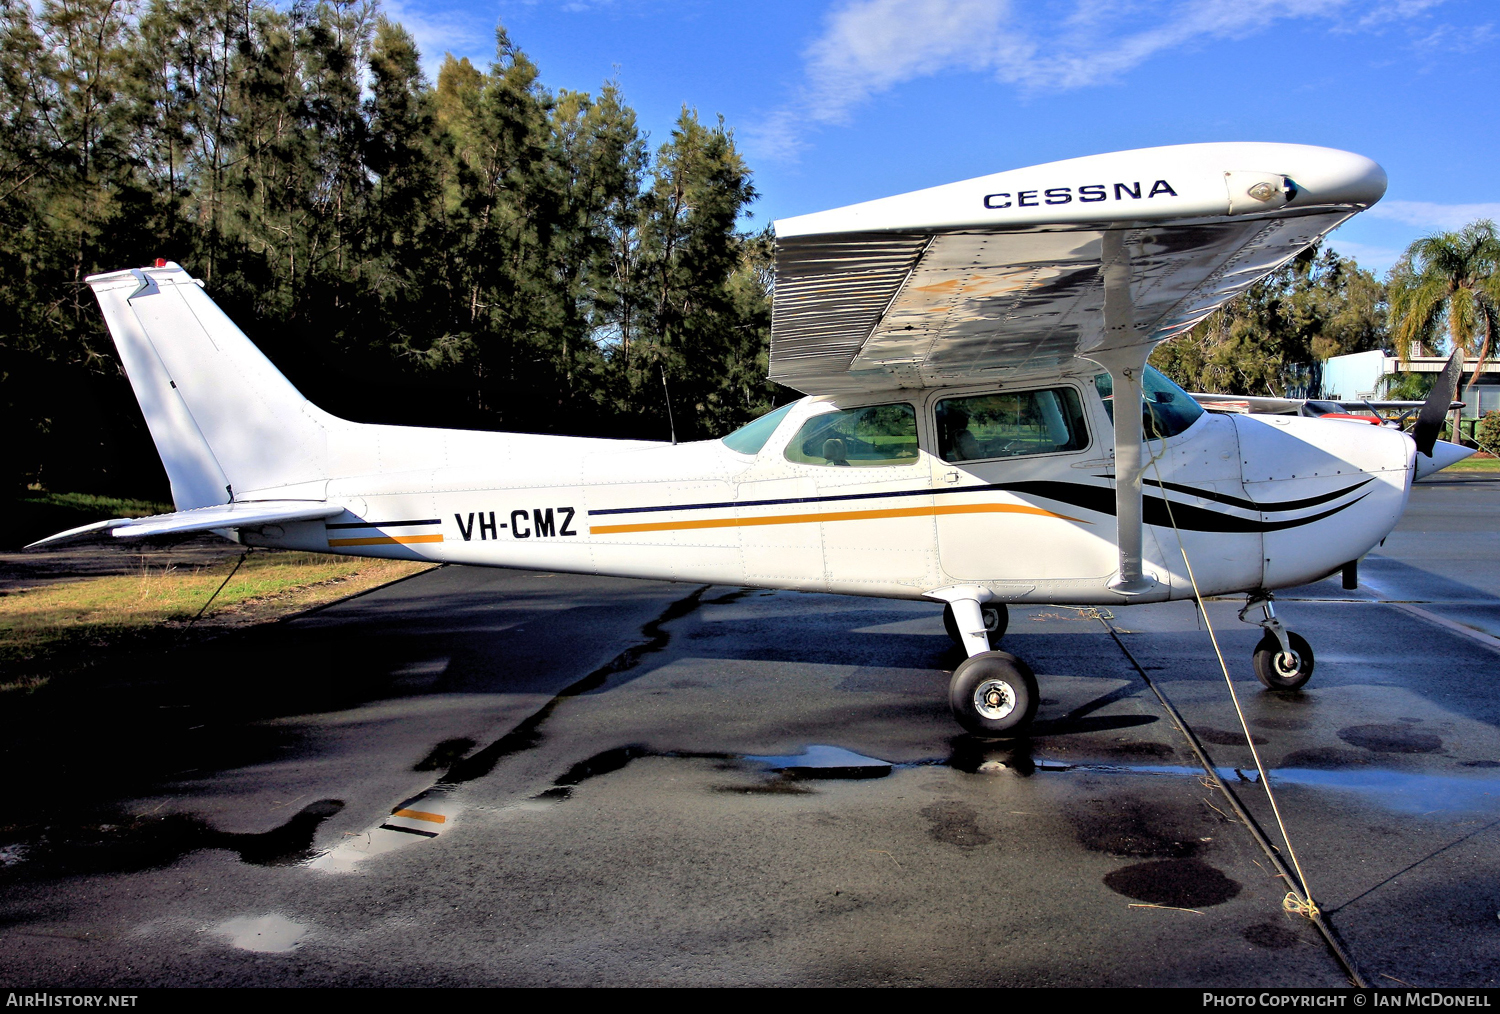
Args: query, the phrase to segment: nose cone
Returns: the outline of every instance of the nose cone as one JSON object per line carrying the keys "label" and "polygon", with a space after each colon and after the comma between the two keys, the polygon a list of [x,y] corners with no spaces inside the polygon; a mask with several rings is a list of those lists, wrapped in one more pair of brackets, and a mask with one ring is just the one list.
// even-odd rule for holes
{"label": "nose cone", "polygon": [[1421,453],[1416,454],[1414,460],[1414,479],[1421,479],[1456,463],[1474,454],[1475,450],[1450,442],[1438,440],[1435,443],[1431,457]]}

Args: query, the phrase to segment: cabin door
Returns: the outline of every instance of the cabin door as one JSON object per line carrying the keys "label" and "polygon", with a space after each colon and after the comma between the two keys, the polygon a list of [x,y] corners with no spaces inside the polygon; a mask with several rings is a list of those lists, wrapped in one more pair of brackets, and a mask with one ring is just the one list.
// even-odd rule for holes
{"label": "cabin door", "polygon": [[1118,563],[1112,518],[1077,506],[1100,496],[1113,505],[1112,485],[1101,476],[1107,474],[1106,452],[1090,438],[1079,388],[1060,385],[1034,391],[1005,391],[940,398],[933,403],[934,432],[933,483],[940,563],[950,580],[1026,585],[1069,580],[1096,581],[1113,573]]}

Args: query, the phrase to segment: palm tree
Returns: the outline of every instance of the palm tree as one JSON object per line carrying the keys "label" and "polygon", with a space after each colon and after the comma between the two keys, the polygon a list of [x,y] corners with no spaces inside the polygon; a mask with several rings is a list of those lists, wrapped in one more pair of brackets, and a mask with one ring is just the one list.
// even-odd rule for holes
{"label": "palm tree", "polygon": [[1460,231],[1437,233],[1414,242],[1392,270],[1387,287],[1392,337],[1399,360],[1407,360],[1414,350],[1435,349],[1446,324],[1449,350],[1462,349],[1465,357],[1473,356],[1479,360],[1469,384],[1471,388],[1482,371],[1500,327],[1500,240],[1493,221],[1486,219],[1470,223]]}
{"label": "palm tree", "polygon": [[1387,292],[1393,325],[1392,336],[1399,359],[1408,359],[1414,346],[1435,348],[1440,330],[1446,325],[1451,349],[1461,347],[1466,355],[1486,359],[1500,324],[1500,240],[1493,221],[1485,219],[1466,225],[1461,231],[1434,234],[1414,242],[1392,270]]}

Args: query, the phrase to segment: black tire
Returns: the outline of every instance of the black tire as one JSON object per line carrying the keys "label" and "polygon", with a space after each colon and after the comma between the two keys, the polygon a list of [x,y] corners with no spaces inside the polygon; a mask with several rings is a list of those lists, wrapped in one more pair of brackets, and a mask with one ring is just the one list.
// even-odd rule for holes
{"label": "black tire", "polygon": [[984,735],[1000,735],[1013,733],[1030,723],[1036,712],[1039,696],[1036,678],[1028,665],[1014,656],[1000,651],[989,651],[968,658],[955,669],[950,682],[950,706],[957,721],[969,732]]}
{"label": "black tire", "polygon": [[[1008,627],[1008,607],[1003,603],[991,603],[981,605],[981,611],[984,618],[990,646],[994,648],[999,645]],[[945,603],[943,617],[945,629],[952,641],[961,648],[965,647],[951,605]]]}
{"label": "black tire", "polygon": [[1288,631],[1287,636],[1295,658],[1290,660],[1284,657],[1279,640],[1268,631],[1254,650],[1253,663],[1256,675],[1262,684],[1271,690],[1288,691],[1299,689],[1307,683],[1313,673],[1315,662],[1313,651],[1307,641],[1298,634]]}

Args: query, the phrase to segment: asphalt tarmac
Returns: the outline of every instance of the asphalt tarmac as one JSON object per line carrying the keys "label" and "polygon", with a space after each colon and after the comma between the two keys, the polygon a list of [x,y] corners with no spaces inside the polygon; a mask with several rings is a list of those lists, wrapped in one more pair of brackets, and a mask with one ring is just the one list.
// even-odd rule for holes
{"label": "asphalt tarmac", "polygon": [[[1350,979],[1331,946],[1306,918],[1282,911],[1285,882],[1163,706],[1170,701],[1266,839],[1281,843],[1201,619],[1189,603],[1097,611],[1050,607],[1014,611],[1004,646],[1038,671],[1044,700],[1030,738],[995,744],[959,734],[946,709],[947,672],[957,661],[934,605],[447,567],[297,620],[169,656],[121,654],[89,689],[45,689],[1,715],[6,816],[0,818],[0,983],[6,986],[724,984],[1340,986]],[[1261,631],[1235,621],[1238,600],[1208,605],[1308,881],[1335,939],[1370,985],[1491,986],[1500,972],[1500,646],[1500,477],[1439,476],[1418,485],[1401,528],[1361,568],[1362,588],[1345,593],[1336,579],[1281,594],[1280,615],[1315,647],[1318,670],[1303,694],[1272,696],[1255,683],[1248,659]]]}

